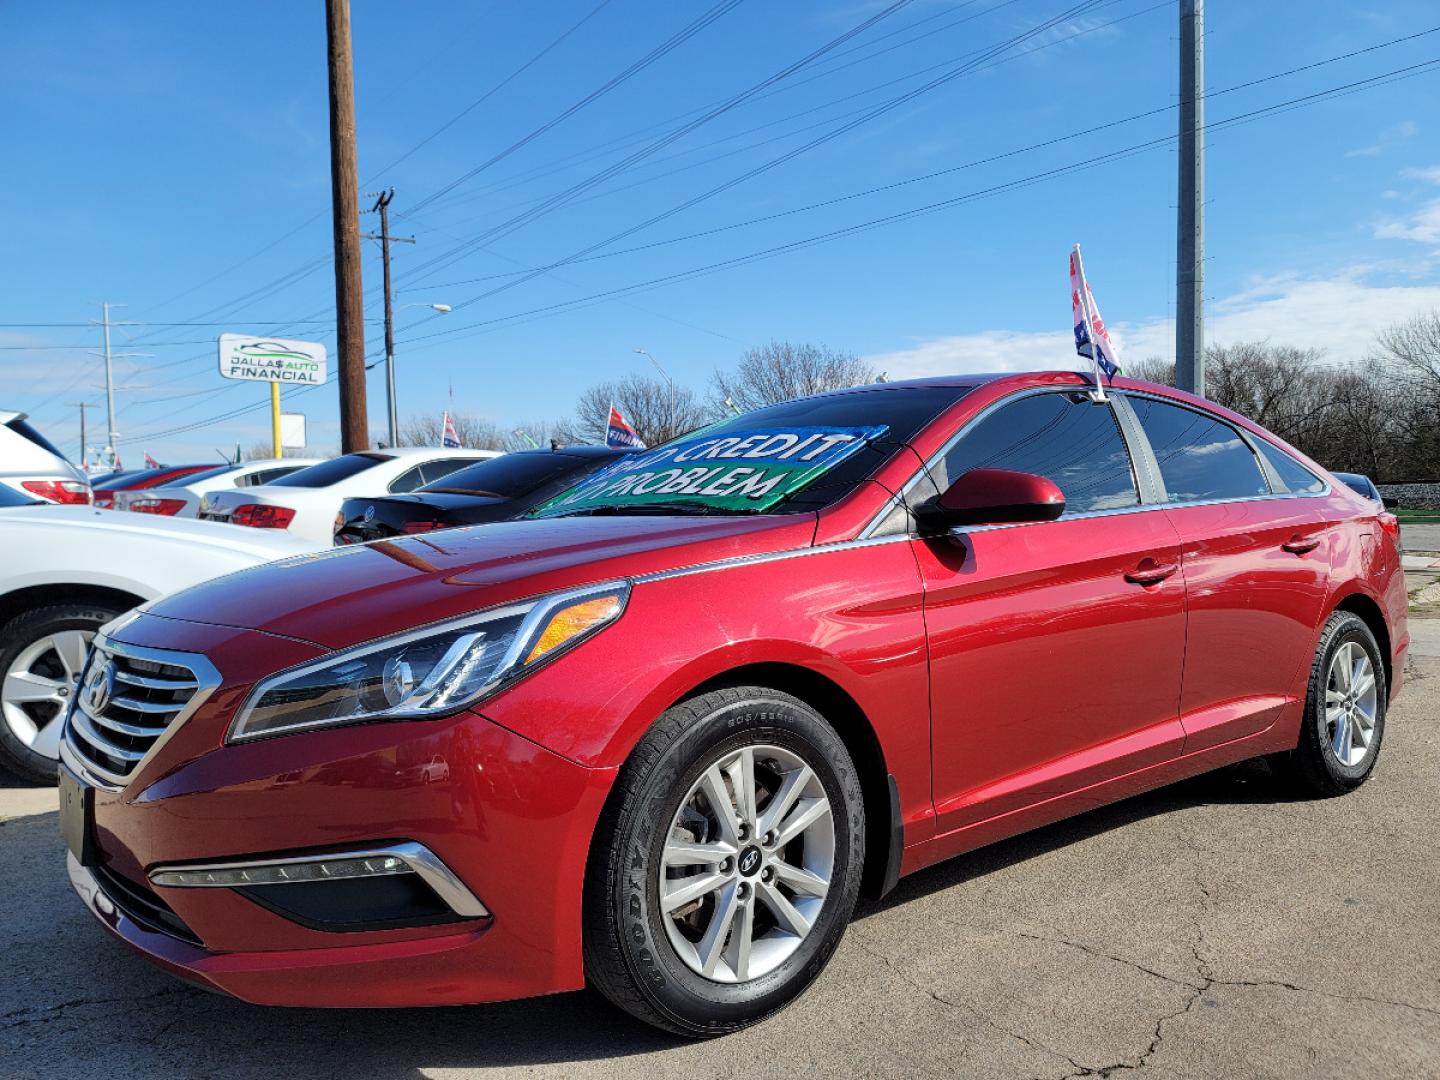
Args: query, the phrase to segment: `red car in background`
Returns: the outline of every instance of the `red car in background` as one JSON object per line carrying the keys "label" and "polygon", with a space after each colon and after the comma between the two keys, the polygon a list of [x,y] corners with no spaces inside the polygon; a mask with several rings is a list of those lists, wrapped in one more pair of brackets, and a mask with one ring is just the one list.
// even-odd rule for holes
{"label": "red car in background", "polygon": [[253,1002],[305,1006],[391,1006],[489,1001],[593,986],[643,1020],[688,1036],[718,1035],[764,1018],[803,991],[836,949],[859,893],[884,894],[900,876],[1038,825],[1229,763],[1262,756],[1305,792],[1336,796],[1362,783],[1373,769],[1408,645],[1396,519],[1248,420],[1174,390],[1118,377],[1106,396],[1070,372],[960,377],[858,388],[765,408],[615,464],[520,521],[345,547],[239,573],[148,606],[96,639],[62,744],[62,817],[73,885],[107,928],[170,972]]}
{"label": "red car in background", "polygon": [[217,469],[214,463],[178,466],[168,466],[125,472],[92,483],[94,505],[99,508],[110,509],[114,507],[114,492],[144,489],[162,486],[199,473]]}

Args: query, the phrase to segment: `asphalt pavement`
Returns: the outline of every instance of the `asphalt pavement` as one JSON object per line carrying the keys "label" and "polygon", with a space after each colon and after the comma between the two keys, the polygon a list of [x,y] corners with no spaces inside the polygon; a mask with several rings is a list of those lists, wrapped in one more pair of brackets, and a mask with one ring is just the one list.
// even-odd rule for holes
{"label": "asphalt pavement", "polygon": [[1440,1077],[1440,632],[1440,622],[1419,623],[1407,688],[1389,718],[1382,757],[1371,782],[1341,800],[1293,801],[1277,788],[1263,765],[1247,764],[1099,810],[907,878],[885,903],[864,907],[823,977],[799,1003],[760,1027],[707,1044],[683,1042],[652,1032],[587,992],[492,1006],[373,1012],[262,1009],[208,994],[168,979],[109,938],[73,898],[66,883],[52,790],[0,788],[4,978],[0,982],[0,1077],[350,1077],[398,1080],[471,1077],[950,1076],[1056,1078],[1143,1070],[1158,1077]]}

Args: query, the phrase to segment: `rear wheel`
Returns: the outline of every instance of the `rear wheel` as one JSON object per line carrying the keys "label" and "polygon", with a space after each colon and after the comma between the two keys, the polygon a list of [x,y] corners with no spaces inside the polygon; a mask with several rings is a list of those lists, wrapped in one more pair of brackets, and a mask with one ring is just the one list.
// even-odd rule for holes
{"label": "rear wheel", "polygon": [[0,692],[0,763],[22,778],[39,783],[55,783],[61,731],[65,709],[76,688],[89,645],[99,627],[117,616],[120,612],[94,605],[57,605],[34,609],[10,620],[0,628],[0,673],[4,679]]}
{"label": "rear wheel", "polygon": [[855,904],[864,856],[864,811],[856,772],[842,741],[812,708],[791,696],[764,688],[743,687],[707,693],[668,711],[642,741],[623,770],[597,833],[587,881],[585,951],[588,981],[614,1002],[650,1024],[694,1038],[717,1035],[757,1022],[789,1003],[817,977],[842,936]]}
{"label": "rear wheel", "polygon": [[1323,797],[1345,794],[1367,780],[1377,760],[1384,731],[1388,691],[1380,648],[1366,623],[1353,613],[1340,611],[1333,614],[1323,630],[1308,686],[1307,700],[1296,749],[1270,758],[1272,767],[1305,793]]}

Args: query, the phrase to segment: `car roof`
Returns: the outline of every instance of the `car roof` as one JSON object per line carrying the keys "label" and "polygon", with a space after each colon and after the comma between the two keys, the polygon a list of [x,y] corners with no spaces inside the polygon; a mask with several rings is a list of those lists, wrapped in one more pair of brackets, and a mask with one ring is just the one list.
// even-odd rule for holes
{"label": "car roof", "polygon": [[377,450],[354,451],[354,453],[385,458],[404,459],[426,457],[433,457],[439,455],[473,456],[479,459],[492,456],[500,456],[501,451],[465,448],[417,447],[396,447]]}

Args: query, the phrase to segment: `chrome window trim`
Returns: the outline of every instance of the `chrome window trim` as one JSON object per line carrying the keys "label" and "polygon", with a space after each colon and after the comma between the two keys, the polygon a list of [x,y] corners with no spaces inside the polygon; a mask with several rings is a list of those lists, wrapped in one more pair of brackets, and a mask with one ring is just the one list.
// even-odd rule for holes
{"label": "chrome window trim", "polygon": [[80,704],[81,694],[72,695],[68,704],[60,744],[60,759],[88,785],[113,793],[121,791],[138,775],[189,717],[203,705],[222,682],[219,672],[204,654],[140,646],[117,641],[99,632],[93,641],[81,673],[82,684],[96,651],[100,649],[129,658],[185,668],[194,674],[194,693],[178,710],[150,747],[138,760],[127,776],[122,776],[91,760],[71,744],[68,734],[77,709],[87,716]]}
{"label": "chrome window trim", "polygon": [[[929,476],[932,469],[973,426],[1003,406],[1030,396],[1049,393],[1074,393],[1084,387],[1027,387],[1000,398],[986,406],[960,428],[888,499],[859,535],[860,540],[869,539],[897,504],[904,504],[907,496],[916,485]],[[1056,520],[1060,522],[1144,512],[1164,508],[1174,509],[1255,501],[1325,497],[1334,490],[1326,477],[1319,477],[1326,486],[1320,492],[1270,492],[1264,495],[1242,496],[1211,500],[1171,501],[1143,502],[1132,507],[1068,514]],[[1107,392],[1112,397],[1142,397],[1198,412],[1235,431],[1255,455],[1263,477],[1271,483],[1263,458],[1251,443],[1249,433],[1210,411],[1163,395],[1128,389],[1112,389]],[[968,533],[1032,525],[1054,524],[1054,522],[1022,522],[970,527],[958,531]],[[1152,459],[1154,454],[1146,437],[1143,444]],[[1132,467],[1139,468],[1126,438],[1132,454]],[[1157,464],[1157,480],[1163,488],[1163,477],[1159,476]],[[904,538],[913,539],[916,535],[912,530]],[[1121,421],[1122,437],[1128,435]],[[1116,408],[1117,421],[1121,411]]]}
{"label": "chrome window trim", "polygon": [[660,581],[738,567],[755,565],[847,550],[872,547],[903,541],[908,542],[913,538],[909,533],[869,538],[858,537],[852,540],[835,542],[759,555],[741,556],[639,575],[631,580],[636,584]]}
{"label": "chrome window trim", "polygon": [[[223,870],[245,870],[302,865],[332,861],[393,857],[403,862],[429,886],[455,914],[467,918],[487,917],[491,912],[451,869],[425,845],[411,840],[395,844],[282,858],[239,860],[206,863],[164,864],[151,868],[147,875],[152,885],[167,888],[234,888],[238,886],[223,883],[161,884],[155,881],[156,875],[168,872],[199,872]],[[274,882],[266,884],[287,884],[295,882]]]}

